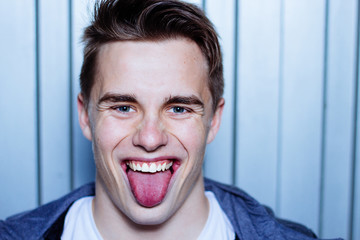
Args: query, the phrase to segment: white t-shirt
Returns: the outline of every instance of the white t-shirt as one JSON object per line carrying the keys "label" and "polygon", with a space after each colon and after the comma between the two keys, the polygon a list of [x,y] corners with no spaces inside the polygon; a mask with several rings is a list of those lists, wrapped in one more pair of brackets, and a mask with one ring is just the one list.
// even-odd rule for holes
{"label": "white t-shirt", "polygon": [[227,216],[223,211],[220,206],[214,194],[210,191],[206,191],[205,194],[208,199],[209,203],[209,213],[207,221],[200,235],[197,240],[214,240],[212,239],[221,240],[231,240],[235,239],[235,234],[232,226]]}
{"label": "white t-shirt", "polygon": [[[92,196],[82,198],[74,202],[74,203],[70,208],[65,218],[64,228],[61,239],[66,240],[70,239],[103,240],[95,224],[92,212]],[[220,240],[222,239],[227,240],[231,240],[235,239],[235,234],[232,226],[226,215],[222,210],[216,198],[212,192],[206,190],[205,194],[208,199],[210,208],[209,209],[209,215],[206,223],[198,239],[199,240],[211,240],[215,239]]]}
{"label": "white t-shirt", "polygon": [[92,210],[92,204],[93,196],[88,196],[90,197],[85,197],[81,198],[74,202],[67,213],[65,218],[64,227],[61,239],[68,240],[72,239],[73,240],[103,240],[98,230],[94,221]]}

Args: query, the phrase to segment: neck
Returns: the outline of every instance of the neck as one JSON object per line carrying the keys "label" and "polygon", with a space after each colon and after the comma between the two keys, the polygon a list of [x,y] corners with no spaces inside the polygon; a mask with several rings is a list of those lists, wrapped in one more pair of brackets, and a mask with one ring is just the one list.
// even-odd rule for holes
{"label": "neck", "polygon": [[102,185],[97,179],[96,184],[96,195],[93,202],[93,213],[96,225],[99,231],[105,240],[118,239],[155,239],[159,240],[166,239],[172,239],[175,235],[177,239],[197,239],[206,223],[209,211],[209,204],[204,192],[204,186],[202,174],[201,173],[198,180],[195,184],[188,196],[178,210],[162,223],[155,225],[143,225],[135,223],[124,214],[120,209],[116,207],[114,203],[109,197]]}

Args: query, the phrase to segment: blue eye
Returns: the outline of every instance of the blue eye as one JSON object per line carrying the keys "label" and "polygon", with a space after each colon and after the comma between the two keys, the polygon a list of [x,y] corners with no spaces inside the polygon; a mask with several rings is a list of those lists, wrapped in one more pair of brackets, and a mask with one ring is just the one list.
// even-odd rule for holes
{"label": "blue eye", "polygon": [[173,107],[173,112],[176,113],[184,113],[186,111],[185,108],[177,106],[175,107]]}
{"label": "blue eye", "polygon": [[130,112],[131,108],[130,106],[119,106],[121,107],[117,107],[117,110],[121,112]]}

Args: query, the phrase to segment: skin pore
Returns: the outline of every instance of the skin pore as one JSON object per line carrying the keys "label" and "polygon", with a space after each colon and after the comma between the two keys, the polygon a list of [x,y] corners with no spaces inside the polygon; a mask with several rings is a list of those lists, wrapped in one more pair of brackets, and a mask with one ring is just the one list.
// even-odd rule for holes
{"label": "skin pore", "polygon": [[[208,86],[208,70],[206,61],[198,46],[192,41],[182,38],[158,41],[128,41],[107,43],[101,47],[98,57],[98,75],[92,90],[88,107],[85,109],[83,97],[79,95],[78,102],[79,120],[84,135],[92,142],[97,170],[96,183],[96,195],[93,202],[93,213],[96,225],[104,239],[170,239],[176,236],[180,239],[196,239],[206,222],[209,209],[208,202],[204,194],[202,167],[206,144],[213,140],[219,128],[224,101],[220,100],[215,112],[213,112],[211,95]],[[156,205],[146,206],[136,194],[129,180],[129,169],[127,164],[131,161],[145,163],[172,162],[171,175],[165,196]]]}

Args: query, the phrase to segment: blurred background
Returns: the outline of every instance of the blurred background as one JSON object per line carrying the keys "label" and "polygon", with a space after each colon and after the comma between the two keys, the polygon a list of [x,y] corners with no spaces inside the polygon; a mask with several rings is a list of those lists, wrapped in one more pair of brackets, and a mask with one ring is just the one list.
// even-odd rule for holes
{"label": "blurred background", "polygon": [[[224,57],[226,106],[220,131],[215,141],[209,145],[205,158],[204,172],[207,177],[242,188],[262,203],[272,207],[278,216],[305,224],[322,237],[342,237],[348,239],[360,239],[360,176],[359,53],[359,1],[353,0],[191,0],[202,8],[213,22],[220,36]],[[94,180],[95,172],[90,142],[82,136],[77,120],[76,97],[79,91],[78,78],[82,61],[82,45],[80,39],[83,29],[89,22],[94,0],[15,0],[1,1],[0,21],[0,218],[3,219],[18,212],[30,209],[53,200],[86,183]]]}

